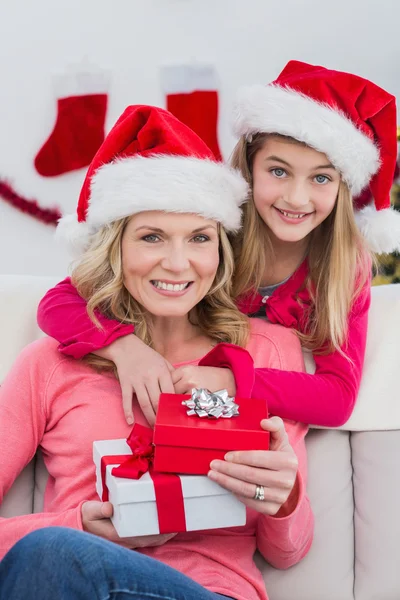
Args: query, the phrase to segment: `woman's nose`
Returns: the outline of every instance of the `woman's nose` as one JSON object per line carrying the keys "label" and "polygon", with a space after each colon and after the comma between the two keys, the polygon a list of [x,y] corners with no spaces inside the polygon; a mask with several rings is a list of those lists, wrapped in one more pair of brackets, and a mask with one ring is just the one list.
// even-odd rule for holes
{"label": "woman's nose", "polygon": [[188,258],[187,254],[184,248],[180,245],[176,247],[169,247],[165,256],[162,261],[162,266],[167,270],[175,272],[182,272],[186,270],[190,266],[190,262]]}

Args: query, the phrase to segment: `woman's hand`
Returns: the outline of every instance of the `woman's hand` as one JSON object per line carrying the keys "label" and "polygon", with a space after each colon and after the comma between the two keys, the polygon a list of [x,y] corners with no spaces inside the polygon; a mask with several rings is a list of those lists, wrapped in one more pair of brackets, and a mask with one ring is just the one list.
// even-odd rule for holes
{"label": "woman's hand", "polygon": [[131,549],[142,548],[154,546],[160,546],[175,536],[175,533],[144,536],[123,538],[119,537],[110,519],[113,513],[113,508],[111,502],[87,501],[82,506],[81,510],[83,527],[85,531],[106,539],[113,542]]}
{"label": "woman's hand", "polygon": [[180,394],[186,394],[191,393],[192,388],[205,388],[212,392],[223,389],[227,389],[230,396],[236,395],[236,385],[234,376],[231,369],[225,368],[187,365],[176,369],[172,373],[172,381],[174,385],[175,393]]}
{"label": "woman's hand", "polygon": [[95,353],[114,362],[116,366],[122,391],[122,400],[124,413],[128,424],[133,424],[132,396],[135,394],[144,415],[150,426],[154,426],[160,393],[174,393],[174,387],[171,377],[172,365],[158,353],[143,342],[135,335],[128,335],[118,339],[108,346]]}
{"label": "woman's hand", "polygon": [[[290,444],[282,419],[276,416],[266,420],[261,421],[261,427],[266,431],[270,431],[270,451],[240,451],[230,452],[225,456],[225,460],[213,460],[210,466],[209,478],[235,494],[244,504],[261,513],[281,517],[290,514],[296,506],[298,501],[299,489],[297,477],[298,461],[296,454]],[[255,499],[256,486],[260,486],[264,493],[264,500]]]}

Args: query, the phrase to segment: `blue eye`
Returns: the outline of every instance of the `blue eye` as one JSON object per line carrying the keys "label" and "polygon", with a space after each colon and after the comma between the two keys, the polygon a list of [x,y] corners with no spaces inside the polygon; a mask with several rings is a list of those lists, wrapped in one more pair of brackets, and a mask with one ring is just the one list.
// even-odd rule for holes
{"label": "blue eye", "polygon": [[287,174],[285,170],[281,168],[275,168],[270,171],[275,177],[279,178],[283,178]]}
{"label": "blue eye", "polygon": [[327,176],[325,175],[318,175],[314,178],[317,184],[321,185],[325,184],[332,180]]}
{"label": "blue eye", "polygon": [[203,234],[199,235],[197,235],[191,239],[196,243],[203,243],[207,241],[209,241],[210,238],[207,236]]}
{"label": "blue eye", "polygon": [[160,239],[156,234],[149,234],[145,236],[141,239],[143,240],[150,243],[156,243],[161,240]]}

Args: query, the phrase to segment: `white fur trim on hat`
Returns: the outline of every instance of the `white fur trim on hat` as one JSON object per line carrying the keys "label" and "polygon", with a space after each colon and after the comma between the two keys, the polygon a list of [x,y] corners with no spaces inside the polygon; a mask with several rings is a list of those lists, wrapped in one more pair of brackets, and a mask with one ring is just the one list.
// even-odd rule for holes
{"label": "white fur trim on hat", "polygon": [[378,170],[380,165],[379,150],[369,138],[361,132],[347,116],[339,110],[318,102],[288,87],[271,84],[266,86],[256,85],[243,88],[239,92],[235,110],[234,132],[239,136],[247,136],[257,133],[275,133],[292,137],[327,155],[332,164],[338,169],[347,183],[353,195],[357,196],[367,185],[372,177]]}
{"label": "white fur trim on hat", "polygon": [[55,235],[56,240],[65,243],[70,252],[76,257],[80,255],[85,249],[89,238],[92,233],[94,233],[87,224],[86,222],[78,222],[76,213],[72,214],[66,215],[59,220]]}
{"label": "white fur trim on hat", "polygon": [[389,253],[395,251],[400,251],[400,213],[392,208],[385,209],[377,211],[374,205],[371,204],[356,212],[355,216],[357,224],[361,232],[366,239],[372,251],[378,253]]}
{"label": "white fur trim on hat", "polygon": [[192,213],[219,222],[227,231],[234,232],[240,228],[242,212],[240,206],[247,200],[248,184],[239,172],[221,163],[198,158],[177,156],[154,155],[149,157],[136,156],[120,159],[99,168],[92,178],[89,202],[85,223],[78,223],[75,215],[64,217],[60,222],[58,236],[69,241],[69,247],[76,246],[83,250],[90,236],[103,226],[116,220],[145,211],[161,211],[181,213]]}
{"label": "white fur trim on hat", "polygon": [[194,213],[219,222],[229,231],[235,231],[240,227],[241,217],[240,205],[247,199],[248,186],[240,173],[223,164],[208,160],[189,157],[157,155],[148,157],[125,158],[103,166],[93,175],[87,218],[87,223],[96,229],[105,224],[120,218],[144,211],[155,210],[182,213]]}

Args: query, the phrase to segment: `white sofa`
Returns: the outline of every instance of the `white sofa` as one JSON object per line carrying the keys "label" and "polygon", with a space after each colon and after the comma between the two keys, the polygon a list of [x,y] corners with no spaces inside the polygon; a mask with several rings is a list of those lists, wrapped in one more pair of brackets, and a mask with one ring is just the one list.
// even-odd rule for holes
{"label": "white sofa", "polygon": [[[274,570],[259,559],[267,584],[270,600],[400,600],[400,514],[398,509],[400,494],[400,398],[397,373],[400,368],[400,285],[373,288],[373,302],[371,311],[365,372],[357,405],[350,421],[339,430],[312,429],[307,437],[309,460],[309,493],[316,517],[315,538],[311,551],[302,563],[286,571]],[[49,278],[0,275],[0,328],[2,339],[0,354],[0,382],[23,346],[40,336],[36,323],[36,306],[42,295],[55,281]],[[47,474],[39,454],[35,461],[28,465],[17,479],[0,507],[0,516],[9,516],[40,511]]]}

